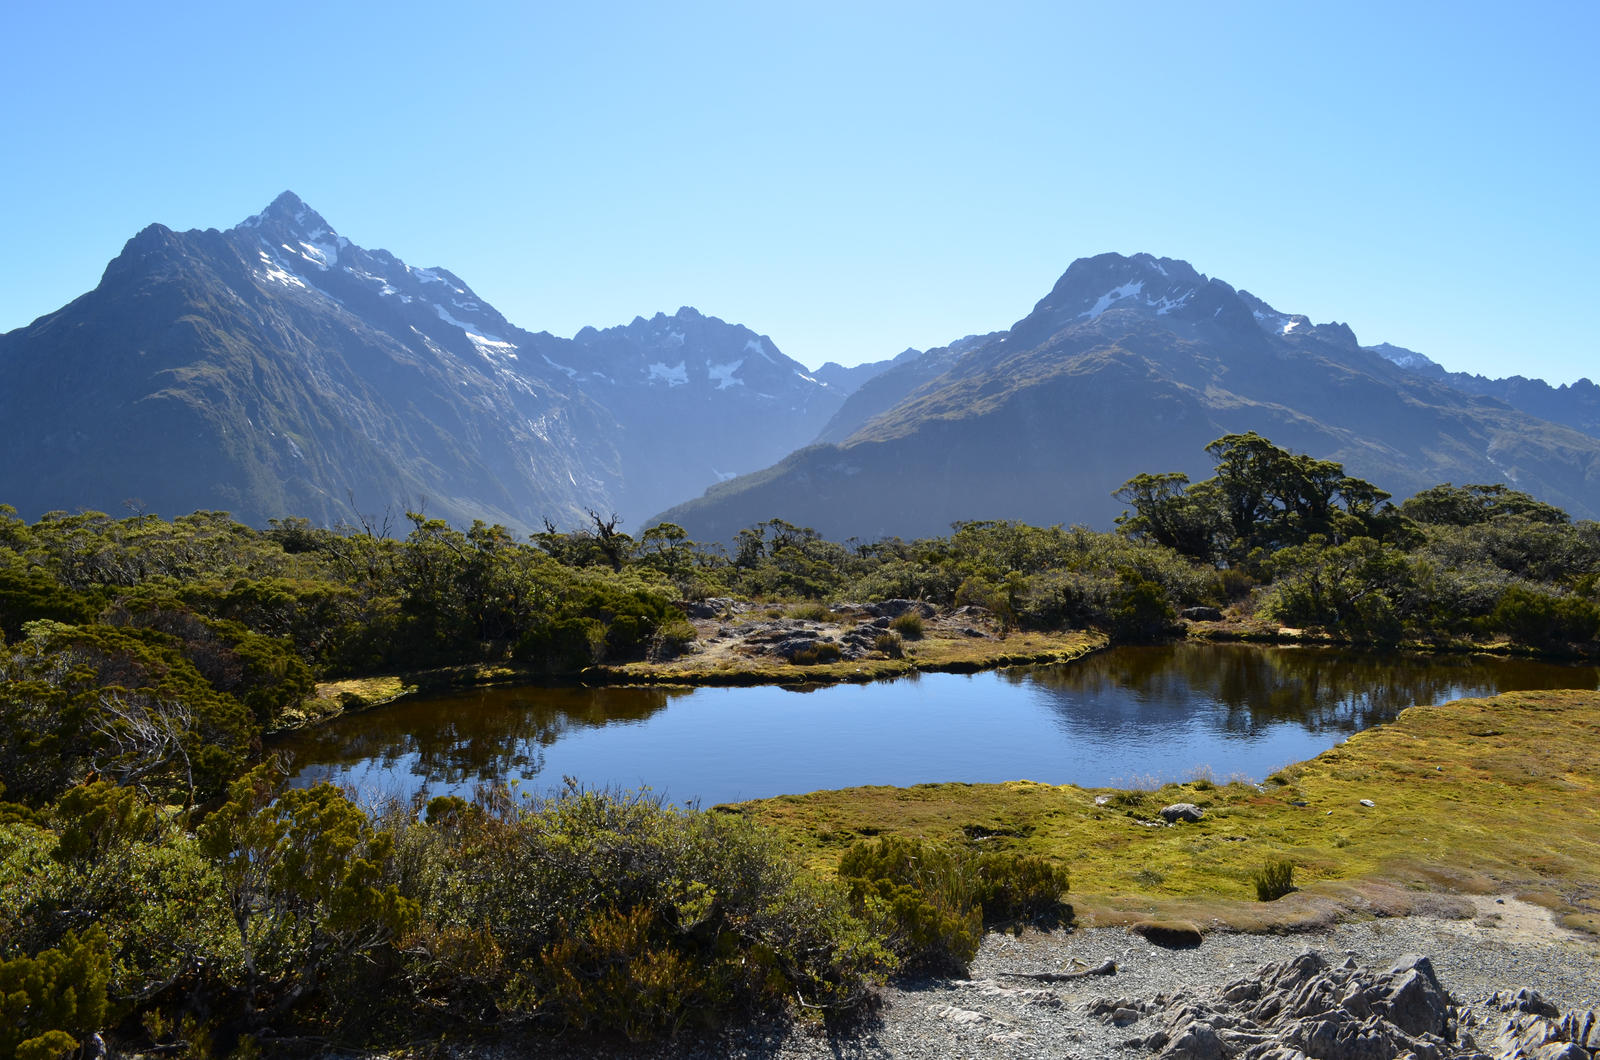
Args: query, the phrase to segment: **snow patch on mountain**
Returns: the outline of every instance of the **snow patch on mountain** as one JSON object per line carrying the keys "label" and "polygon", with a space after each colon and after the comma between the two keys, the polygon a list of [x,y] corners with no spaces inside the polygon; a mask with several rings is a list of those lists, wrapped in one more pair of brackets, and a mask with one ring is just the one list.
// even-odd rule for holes
{"label": "snow patch on mountain", "polygon": [[724,390],[732,386],[744,386],[744,381],[734,377],[734,373],[742,366],[745,360],[741,358],[726,364],[708,364],[708,378],[717,384],[717,390]]}
{"label": "snow patch on mountain", "polygon": [[556,362],[547,355],[542,355],[545,362],[552,367],[566,374],[570,378],[576,378],[579,372],[575,368]]}
{"label": "snow patch on mountain", "polygon": [[1165,296],[1159,299],[1147,299],[1145,304],[1156,309],[1156,315],[1164,315],[1175,309],[1182,308],[1196,294],[1193,288],[1176,298]]}
{"label": "snow patch on mountain", "polygon": [[669,366],[662,362],[655,362],[648,365],[649,376],[652,383],[658,380],[665,381],[669,387],[673,387],[688,384],[686,362],[680,361],[676,366]]}
{"label": "snow patch on mountain", "polygon": [[298,243],[299,250],[285,245],[285,249],[297,254],[320,269],[325,271],[339,262],[339,248],[336,244],[302,241]]}
{"label": "snow patch on mountain", "polygon": [[516,345],[496,335],[485,333],[479,326],[466,323],[454,317],[442,306],[434,304],[433,309],[444,322],[460,329],[481,354],[492,360],[502,358],[516,359]]}
{"label": "snow patch on mountain", "polygon": [[1134,280],[1117,287],[1102,295],[1090,309],[1078,314],[1078,318],[1092,320],[1097,319],[1117,302],[1136,295],[1143,291],[1144,280]]}
{"label": "snow patch on mountain", "polygon": [[307,285],[297,276],[287,270],[284,264],[264,250],[259,250],[259,255],[264,268],[258,274],[267,281],[280,284],[287,287],[298,287],[306,290]]}
{"label": "snow patch on mountain", "polygon": [[457,294],[466,294],[464,288],[456,287],[448,280],[440,275],[433,269],[406,266],[408,272],[416,277],[423,283],[436,283],[444,285]]}
{"label": "snow patch on mountain", "polygon": [[1265,311],[1259,308],[1251,310],[1253,317],[1263,329],[1271,333],[1285,336],[1302,326],[1309,326],[1309,319],[1301,315],[1291,315]]}

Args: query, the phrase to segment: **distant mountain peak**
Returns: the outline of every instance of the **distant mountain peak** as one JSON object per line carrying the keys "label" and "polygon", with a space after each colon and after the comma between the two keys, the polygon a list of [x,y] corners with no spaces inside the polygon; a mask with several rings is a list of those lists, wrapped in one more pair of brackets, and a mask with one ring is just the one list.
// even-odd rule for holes
{"label": "distant mountain peak", "polygon": [[285,190],[272,201],[263,211],[248,218],[237,227],[246,228],[280,227],[291,232],[312,236],[324,234],[336,235],[326,220],[292,191]]}
{"label": "distant mountain peak", "polygon": [[1006,341],[1011,348],[1030,348],[1064,328],[1092,324],[1109,312],[1130,310],[1144,317],[1188,321],[1188,326],[1217,327],[1236,333],[1254,328],[1248,312],[1230,285],[1199,272],[1186,261],[1140,253],[1129,256],[1114,252],[1074,260],[1046,296],[1036,304],[1032,313],[1014,326]]}

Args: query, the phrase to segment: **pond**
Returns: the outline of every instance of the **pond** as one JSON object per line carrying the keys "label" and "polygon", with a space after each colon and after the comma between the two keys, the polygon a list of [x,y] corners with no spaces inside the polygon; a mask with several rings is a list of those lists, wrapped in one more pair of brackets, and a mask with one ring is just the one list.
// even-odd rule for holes
{"label": "pond", "polygon": [[1309,758],[1409,706],[1516,690],[1600,687],[1598,668],[1475,656],[1425,657],[1325,649],[1182,643],[1166,646],[1114,648],[1068,664],[1017,668],[971,675],[923,674],[863,685],[829,685],[801,691],[779,688],[522,687],[481,689],[409,699],[285,737],[273,746],[292,755],[298,785],[330,779],[368,799],[451,793],[469,796],[477,784],[517,781],[526,792],[554,788],[570,776],[587,786],[649,787],[673,802],[705,805],[857,785],[1026,779],[1086,786],[1140,787],[1198,776],[1260,780],[1286,764]]}

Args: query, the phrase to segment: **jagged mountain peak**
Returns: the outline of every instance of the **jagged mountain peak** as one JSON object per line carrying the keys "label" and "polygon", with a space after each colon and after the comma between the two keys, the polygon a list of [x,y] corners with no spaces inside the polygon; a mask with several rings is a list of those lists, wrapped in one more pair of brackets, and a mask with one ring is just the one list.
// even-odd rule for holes
{"label": "jagged mountain peak", "polygon": [[1197,271],[1186,261],[1140,253],[1129,256],[1116,253],[1105,253],[1073,261],[1051,290],[1024,319],[1015,324],[1005,342],[1009,349],[1024,349],[1036,345],[1065,328],[1098,322],[1106,313],[1128,311],[1174,323],[1179,320],[1226,330],[1252,330],[1250,313],[1231,286]]}
{"label": "jagged mountain peak", "polygon": [[[302,259],[317,269],[324,271],[339,264],[341,252],[351,246],[350,241],[337,233],[325,219],[291,191],[284,191],[263,210],[228,231],[232,235],[255,235],[269,252],[265,257],[278,258],[280,250],[294,258]],[[280,261],[278,272],[284,271]]]}
{"label": "jagged mountain peak", "polygon": [[1075,314],[1078,319],[1092,320],[1112,308],[1145,305],[1163,315],[1177,308],[1212,281],[1185,261],[1142,253],[1126,256],[1115,253],[1104,253],[1093,257],[1074,260],[1037,308],[1046,307],[1060,315]]}
{"label": "jagged mountain peak", "polygon": [[310,236],[326,233],[335,234],[325,219],[292,191],[286,190],[280,194],[262,211],[248,218],[236,227],[245,228],[279,227]]}

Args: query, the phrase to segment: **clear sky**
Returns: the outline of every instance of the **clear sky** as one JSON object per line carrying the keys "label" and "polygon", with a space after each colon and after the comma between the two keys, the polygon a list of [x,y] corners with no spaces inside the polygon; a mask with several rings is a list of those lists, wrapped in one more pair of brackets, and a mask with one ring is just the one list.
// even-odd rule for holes
{"label": "clear sky", "polygon": [[688,305],[764,333],[804,364],[855,363],[1002,327],[1025,315],[1074,258],[1109,251],[1179,257],[1290,312],[1349,323],[1363,342],[1407,345],[1456,370],[1568,381],[1600,375],[1592,319],[1599,310],[1600,3],[938,3],[605,3],[107,2],[0,0],[0,332],[25,324],[95,286],[105,265],[143,225],[229,228],[291,188],[354,242],[453,270],[521,327],[564,335]]}

